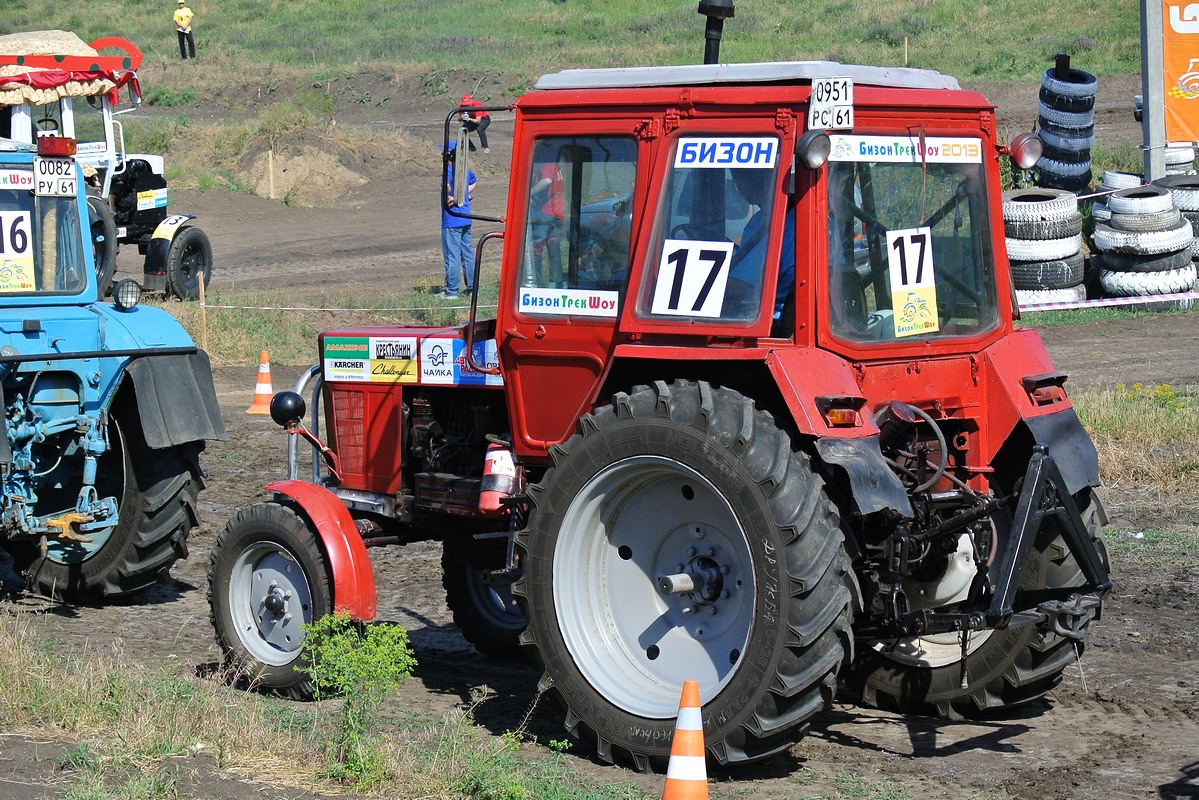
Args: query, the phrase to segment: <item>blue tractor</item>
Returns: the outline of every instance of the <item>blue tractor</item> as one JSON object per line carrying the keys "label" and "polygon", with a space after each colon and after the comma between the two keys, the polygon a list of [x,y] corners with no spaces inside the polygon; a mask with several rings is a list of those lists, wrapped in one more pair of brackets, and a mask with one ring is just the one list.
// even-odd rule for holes
{"label": "blue tractor", "polygon": [[175,319],[162,310],[140,305],[140,286],[128,279],[113,287],[113,302],[99,302],[94,243],[88,232],[88,201],[72,138],[44,137],[33,144],[0,138],[0,400],[7,436],[0,436],[0,542],[33,590],[68,600],[96,600],[132,595],[154,584],[187,550],[187,536],[198,522],[197,496],[205,481],[198,457],[208,439],[225,439],[208,360]]}

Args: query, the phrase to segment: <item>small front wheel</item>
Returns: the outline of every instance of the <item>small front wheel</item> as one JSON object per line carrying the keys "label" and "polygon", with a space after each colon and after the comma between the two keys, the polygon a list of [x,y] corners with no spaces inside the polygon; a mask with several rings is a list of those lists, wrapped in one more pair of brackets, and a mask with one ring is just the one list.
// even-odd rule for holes
{"label": "small front wheel", "polygon": [[213,267],[213,257],[211,245],[205,233],[197,227],[189,226],[180,229],[172,242],[167,255],[167,282],[168,293],[184,300],[199,300],[201,275],[206,289],[209,284]]}
{"label": "small front wheel", "polygon": [[272,690],[297,699],[311,697],[315,690],[308,676],[298,668],[303,666],[301,646],[305,636],[302,626],[333,611],[332,578],[315,533],[295,510],[279,502],[265,502],[243,508],[236,513],[219,536],[210,558],[208,589],[211,618],[228,665],[257,687]]}

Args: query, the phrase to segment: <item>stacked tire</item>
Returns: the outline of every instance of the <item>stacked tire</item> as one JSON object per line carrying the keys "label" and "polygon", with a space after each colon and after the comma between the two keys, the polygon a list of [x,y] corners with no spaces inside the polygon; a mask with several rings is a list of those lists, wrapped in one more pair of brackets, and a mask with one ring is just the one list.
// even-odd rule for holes
{"label": "stacked tire", "polygon": [[1192,260],[1194,233],[1191,221],[1183,216],[1168,189],[1157,186],[1141,186],[1117,191],[1109,196],[1106,206],[1111,215],[1107,221],[1096,221],[1093,241],[1097,251],[1095,258],[1099,266],[1099,281],[1106,294],[1121,297],[1147,297],[1191,290],[1196,280],[1196,268]]}
{"label": "stacked tire", "polygon": [[1058,77],[1056,68],[1044,71],[1042,78],[1038,119],[1038,133],[1044,145],[1043,155],[1037,166],[1036,182],[1038,186],[1060,189],[1080,193],[1089,188],[1091,181],[1091,150],[1095,142],[1093,113],[1097,84],[1095,76],[1080,70],[1070,69],[1064,77]]}
{"label": "stacked tire", "polygon": [[1167,176],[1184,175],[1195,175],[1194,163],[1196,155],[1194,147],[1189,144],[1168,144],[1164,153],[1165,172]]}
{"label": "stacked tire", "polygon": [[1082,215],[1079,211],[1077,197],[1069,191],[1051,188],[1012,189],[1003,193],[1003,213],[1006,245],[1018,302],[1021,306],[1075,301],[1085,299],[1084,276],[1084,260],[1081,250]]}
{"label": "stacked tire", "polygon": [[1192,260],[1199,259],[1199,176],[1191,175],[1168,175],[1152,182],[1154,186],[1164,189],[1170,193],[1173,203],[1180,211],[1182,217],[1191,223],[1196,238],[1192,240],[1191,250]]}
{"label": "stacked tire", "polygon": [[1111,193],[1124,189],[1140,187],[1144,182],[1141,175],[1110,170],[1104,172],[1101,187],[1103,198],[1095,200],[1092,205],[1092,217],[1095,222],[1106,222],[1110,220],[1111,214],[1106,205],[1106,199]]}

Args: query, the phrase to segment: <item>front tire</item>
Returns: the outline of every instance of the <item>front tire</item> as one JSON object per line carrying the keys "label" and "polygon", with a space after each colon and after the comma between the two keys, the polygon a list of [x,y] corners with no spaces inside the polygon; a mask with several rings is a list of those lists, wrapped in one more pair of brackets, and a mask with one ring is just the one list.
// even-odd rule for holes
{"label": "front tire", "polygon": [[[699,681],[707,751],[720,764],[758,760],[785,750],[798,738],[811,716],[831,704],[838,670],[851,653],[850,612],[856,589],[835,510],[810,462],[772,418],[739,392],[689,380],[639,387],[583,418],[574,437],[551,449],[551,467],[530,491],[534,504],[528,527],[516,537],[524,573],[513,589],[530,623],[522,640],[534,650],[546,673],[542,682],[567,708],[567,730],[593,744],[600,759],[630,758],[640,770],[663,763],[668,755],[683,680]],[[663,593],[659,579],[681,573],[705,576],[702,585],[690,592]]]}
{"label": "front tire", "polygon": [[208,584],[211,619],[228,666],[256,688],[272,690],[298,700],[313,697],[315,688],[307,675],[296,667],[303,666],[301,646],[306,635],[301,627],[333,611],[333,587],[331,574],[315,533],[293,508],[278,502],[265,502],[242,508],[231,518],[211,551]]}
{"label": "front tire", "polygon": [[200,293],[200,276],[203,275],[204,287],[208,286],[212,276],[213,260],[211,245],[205,233],[197,227],[189,226],[180,229],[171,243],[167,257],[167,293],[185,300],[198,300]]}
{"label": "front tire", "polygon": [[[1083,645],[1032,625],[974,633],[965,661],[968,685],[961,687],[962,661],[957,633],[862,644],[858,659],[847,673],[849,683],[859,689],[866,704],[905,713],[925,713],[931,711],[947,719],[1020,706],[1038,700],[1061,681],[1064,668],[1081,654]],[[1081,583],[1081,570],[1051,522],[1037,537],[1022,587],[1026,590],[1073,586]],[[1080,514],[1105,563],[1107,555],[1100,531],[1107,518],[1094,491],[1086,490]]]}
{"label": "front tire", "polygon": [[[133,406],[115,410],[108,427],[110,450],[99,458],[96,485],[97,495],[117,498],[119,523],[106,533],[92,535],[90,543],[51,541],[44,557],[36,544],[21,542],[9,545],[18,571],[23,573],[30,587],[46,595],[72,601],[121,598],[137,594],[155,584],[177,560],[188,557],[187,536],[198,523],[197,498],[204,481],[198,458],[203,448],[202,441],[155,451],[146,444]],[[79,490],[77,485],[67,493],[58,493],[64,500]]]}

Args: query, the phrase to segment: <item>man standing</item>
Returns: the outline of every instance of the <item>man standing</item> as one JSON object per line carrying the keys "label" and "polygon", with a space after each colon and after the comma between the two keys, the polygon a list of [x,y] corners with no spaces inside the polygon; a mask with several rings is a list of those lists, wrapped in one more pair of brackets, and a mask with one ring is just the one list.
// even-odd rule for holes
{"label": "man standing", "polygon": [[[462,125],[469,132],[477,132],[485,154],[490,152],[486,134],[486,130],[490,123],[490,117],[488,112],[482,110],[482,104],[474,100],[470,94],[462,95],[460,106],[470,106],[473,110],[461,112]],[[475,147],[468,137],[469,148],[471,152],[475,152]]]}
{"label": "man standing", "polygon": [[[452,215],[444,206],[442,212],[442,244],[445,272],[445,284],[443,292],[436,296],[446,299],[455,299],[459,295],[460,275],[465,277],[465,290],[471,292],[474,268],[474,256],[471,238],[471,218]],[[471,198],[478,178],[472,170],[467,171],[467,197],[459,198],[454,197],[455,141],[448,144],[448,163],[445,168],[446,190],[449,206],[465,214],[469,214]]]}
{"label": "man standing", "polygon": [[192,30],[194,15],[193,11],[187,6],[185,0],[177,0],[178,7],[173,16],[173,21],[176,27],[181,58],[185,60],[189,57],[196,59],[195,45]]}

